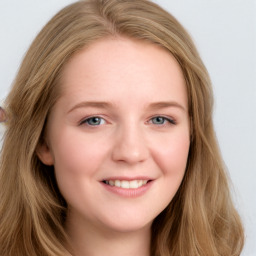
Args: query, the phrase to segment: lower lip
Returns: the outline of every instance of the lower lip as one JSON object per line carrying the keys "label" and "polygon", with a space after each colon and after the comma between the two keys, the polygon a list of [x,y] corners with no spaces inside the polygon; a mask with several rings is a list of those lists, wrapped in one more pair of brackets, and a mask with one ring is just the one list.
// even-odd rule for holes
{"label": "lower lip", "polygon": [[105,189],[111,192],[120,196],[127,197],[132,197],[130,198],[142,196],[143,195],[149,190],[153,183],[153,181],[151,181],[146,184],[138,188],[133,188],[127,189],[119,187],[109,185],[102,182],[101,183]]}

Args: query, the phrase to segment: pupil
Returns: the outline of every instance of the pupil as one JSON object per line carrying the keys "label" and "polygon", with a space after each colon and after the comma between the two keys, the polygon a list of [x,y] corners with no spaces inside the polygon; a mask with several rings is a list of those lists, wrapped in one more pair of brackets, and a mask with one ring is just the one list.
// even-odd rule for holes
{"label": "pupil", "polygon": [[155,118],[155,123],[159,124],[163,124],[164,122],[164,118],[162,117],[155,117],[154,120]]}
{"label": "pupil", "polygon": [[94,117],[90,119],[89,122],[90,124],[94,125],[98,125],[100,122],[100,118],[96,117]]}

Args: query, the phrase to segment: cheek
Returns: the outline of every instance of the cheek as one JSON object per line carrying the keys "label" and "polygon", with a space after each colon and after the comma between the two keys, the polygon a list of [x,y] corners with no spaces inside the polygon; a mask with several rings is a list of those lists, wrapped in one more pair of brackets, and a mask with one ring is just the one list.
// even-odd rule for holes
{"label": "cheek", "polygon": [[63,173],[67,172],[71,175],[81,175],[86,174],[88,175],[93,174],[103,160],[106,154],[107,150],[103,143],[98,143],[89,136],[79,136],[74,132],[67,132],[69,133],[64,133],[60,136],[58,136],[58,140],[54,142],[55,147],[53,149],[54,161],[54,165],[57,172],[61,172]]}
{"label": "cheek", "polygon": [[82,198],[87,202],[89,202],[90,198],[94,198],[95,188],[98,178],[98,171],[102,165],[103,160],[106,154],[106,149],[102,147],[97,143],[93,143],[89,140],[81,137],[79,139],[69,133],[69,136],[60,136],[58,139],[58,143],[55,143],[54,154],[54,166],[56,179],[59,189],[69,206],[79,208]]}
{"label": "cheek", "polygon": [[[96,143],[87,138],[80,136],[79,137],[72,133],[68,133],[68,135],[62,133],[54,143],[55,147],[52,149],[54,157],[54,164],[55,172],[57,183],[61,192],[66,199],[72,195],[74,196],[79,190],[83,190],[91,185],[93,181],[98,179],[97,173],[105,159],[107,149],[102,144]],[[79,187],[81,183],[84,187]]]}
{"label": "cheek", "polygon": [[[175,133],[175,136],[167,136],[161,140],[161,144],[159,144],[160,140],[156,141],[157,143],[151,146],[151,154],[153,157],[155,162],[160,170],[161,174],[159,179],[158,188],[158,192],[159,193],[155,192],[155,201],[157,205],[156,209],[159,209],[159,213],[165,209],[169,204],[172,200],[179,188],[184,176],[186,168],[189,149],[190,143],[189,136],[185,133]],[[161,200],[158,199],[161,198]]]}
{"label": "cheek", "polygon": [[151,146],[152,155],[155,161],[161,169],[164,174],[168,176],[168,175],[180,177],[183,177],[186,168],[189,149],[190,141],[188,133],[178,133],[171,136],[167,136],[162,140],[160,145],[156,143],[152,148]]}

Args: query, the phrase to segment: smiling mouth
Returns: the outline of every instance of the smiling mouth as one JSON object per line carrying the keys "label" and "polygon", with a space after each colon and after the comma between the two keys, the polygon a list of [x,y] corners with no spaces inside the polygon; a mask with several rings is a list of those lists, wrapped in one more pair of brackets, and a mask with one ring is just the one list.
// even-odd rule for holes
{"label": "smiling mouth", "polygon": [[126,189],[134,189],[139,188],[145,185],[151,181],[152,180],[134,180],[130,181],[126,180],[103,180],[103,183],[114,187],[118,187]]}

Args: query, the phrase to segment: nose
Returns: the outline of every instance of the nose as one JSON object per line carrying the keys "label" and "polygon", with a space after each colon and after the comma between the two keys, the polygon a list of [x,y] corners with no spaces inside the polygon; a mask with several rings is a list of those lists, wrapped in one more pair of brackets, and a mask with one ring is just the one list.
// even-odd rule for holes
{"label": "nose", "polygon": [[140,162],[144,162],[148,157],[149,156],[149,152],[148,148],[142,128],[135,125],[128,125],[125,127],[119,128],[116,134],[115,135],[114,144],[112,154],[112,158],[114,161],[126,163],[132,165]]}

